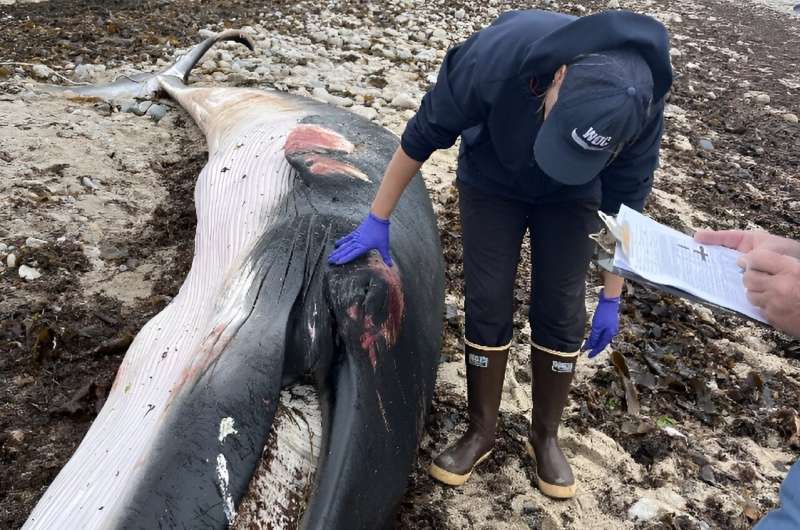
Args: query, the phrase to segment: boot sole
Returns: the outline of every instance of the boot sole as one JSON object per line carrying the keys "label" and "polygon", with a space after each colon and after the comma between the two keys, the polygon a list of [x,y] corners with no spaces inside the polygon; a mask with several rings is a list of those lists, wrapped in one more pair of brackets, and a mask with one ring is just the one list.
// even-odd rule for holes
{"label": "boot sole", "polygon": [[430,476],[443,483],[450,486],[460,486],[467,482],[475,468],[484,461],[491,455],[492,451],[491,449],[477,460],[466,474],[457,474],[449,471],[433,463],[431,465],[429,469]]}
{"label": "boot sole", "polygon": [[557,499],[567,499],[572,498],[575,496],[577,488],[577,484],[573,484],[568,486],[563,486],[549,483],[543,480],[539,476],[538,469],[534,449],[528,440],[525,440],[526,449],[533,461],[535,469],[537,467],[537,486],[541,493],[549,497]]}

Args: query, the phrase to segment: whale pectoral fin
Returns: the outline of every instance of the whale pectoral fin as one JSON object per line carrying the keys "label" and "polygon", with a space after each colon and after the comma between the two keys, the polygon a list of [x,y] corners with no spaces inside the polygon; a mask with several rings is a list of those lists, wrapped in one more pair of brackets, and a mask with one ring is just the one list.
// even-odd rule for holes
{"label": "whale pectoral fin", "polygon": [[237,505],[245,493],[265,447],[279,399],[287,341],[287,328],[304,283],[308,264],[306,254],[309,231],[305,223],[285,222],[267,233],[255,247],[243,269],[255,271],[250,288],[235,329],[216,330],[213,345],[217,350],[211,357],[206,349],[194,353],[205,362],[193,368],[182,385],[172,390],[174,397],[160,419],[164,423],[139,475],[135,477],[139,484],[120,528],[227,528],[234,519]]}
{"label": "whale pectoral fin", "polygon": [[326,428],[328,443],[319,468],[317,485],[303,520],[302,528],[332,528],[367,529],[380,528],[392,515],[405,490],[416,451],[417,435],[424,413],[424,391],[417,394],[419,381],[433,379],[422,375],[425,362],[400,345],[405,311],[402,287],[397,269],[387,268],[380,259],[370,259],[331,269],[326,276],[326,295],[336,323],[334,328],[338,358],[333,367],[330,384],[333,389],[332,406]]}

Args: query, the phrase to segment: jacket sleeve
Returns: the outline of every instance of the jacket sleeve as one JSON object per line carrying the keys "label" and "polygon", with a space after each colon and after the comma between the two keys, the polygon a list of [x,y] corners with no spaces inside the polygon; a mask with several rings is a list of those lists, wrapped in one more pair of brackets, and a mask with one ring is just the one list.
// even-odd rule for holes
{"label": "jacket sleeve", "polygon": [[401,145],[406,154],[419,162],[423,162],[429,158],[433,151],[451,147],[463,130],[483,122],[488,114],[488,106],[481,96],[479,54],[476,44],[481,34],[477,33],[466,41],[448,51],[441,66],[436,83],[423,98],[416,115],[409,120],[401,139]]}
{"label": "jacket sleeve", "polygon": [[626,147],[612,163],[600,173],[602,184],[602,194],[601,211],[610,214],[616,214],[622,204],[641,212],[652,187],[654,173],[658,165],[661,138],[664,125],[663,110],[663,102],[656,109],[655,114],[634,143]]}

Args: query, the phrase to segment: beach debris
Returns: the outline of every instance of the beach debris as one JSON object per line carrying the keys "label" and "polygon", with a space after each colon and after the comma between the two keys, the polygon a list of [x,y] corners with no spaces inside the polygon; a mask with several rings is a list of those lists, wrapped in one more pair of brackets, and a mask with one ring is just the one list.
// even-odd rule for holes
{"label": "beach debris", "polygon": [[21,278],[31,281],[39,278],[43,275],[36,269],[23,264],[19,268],[18,273]]}

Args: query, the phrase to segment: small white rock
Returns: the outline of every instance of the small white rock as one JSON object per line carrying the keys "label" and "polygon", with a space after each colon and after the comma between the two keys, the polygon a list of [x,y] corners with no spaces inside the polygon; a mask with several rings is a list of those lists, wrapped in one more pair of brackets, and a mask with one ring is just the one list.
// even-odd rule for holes
{"label": "small white rock", "polygon": [[10,268],[14,268],[16,265],[16,258],[15,254],[11,253],[10,253],[7,257],[6,263],[9,269]]}
{"label": "small white rock", "polygon": [[789,123],[796,124],[798,123],[798,116],[795,114],[791,113],[787,113],[782,115],[783,119],[787,122]]}
{"label": "small white rock", "polygon": [[28,280],[33,280],[37,279],[41,277],[41,273],[37,270],[33,268],[26,265],[21,265],[19,268],[18,273],[21,278]]}
{"label": "small white rock", "polygon": [[690,141],[685,137],[681,135],[676,135],[673,140],[673,147],[677,150],[683,152],[692,151],[692,145]]}
{"label": "small white rock", "polygon": [[92,65],[80,64],[75,68],[74,73],[78,80],[83,81],[90,81],[94,79],[95,75],[95,71]]}
{"label": "small white rock", "polygon": [[607,9],[620,9],[621,5],[619,1],[620,0],[610,0],[607,5]]}
{"label": "small white rock", "polygon": [[448,33],[443,29],[441,28],[437,28],[433,30],[432,34],[432,38],[441,39],[445,39],[448,37]]}
{"label": "small white rock", "polygon": [[48,241],[33,237],[28,237],[25,242],[25,246],[32,248],[40,248],[47,244]]}
{"label": "small white rock", "polygon": [[409,95],[404,93],[402,93],[395,96],[391,101],[390,105],[397,109],[406,109],[415,110],[418,105],[416,101]]}
{"label": "small white rock", "polygon": [[660,504],[654,499],[643,497],[630,507],[628,511],[628,520],[645,522],[653,519],[659,515],[660,509]]}
{"label": "small white rock", "polygon": [[768,104],[772,101],[771,100],[770,96],[766,94],[760,94],[755,97],[755,101],[758,103],[763,104]]}
{"label": "small white rock", "polygon": [[351,110],[355,113],[369,120],[373,120],[378,117],[378,112],[374,108],[368,107],[361,105],[354,105]]}
{"label": "small white rock", "polygon": [[37,64],[32,67],[32,72],[35,77],[42,80],[46,80],[50,78],[53,72],[50,68],[41,64]]}
{"label": "small white rock", "polygon": [[681,57],[683,54],[681,50],[677,48],[671,48],[669,52],[670,56],[673,57]]}
{"label": "small white rock", "polygon": [[8,245],[4,243],[0,243],[0,253],[5,252],[8,250]]}
{"label": "small white rock", "polygon": [[464,9],[459,9],[454,13],[454,17],[458,20],[464,19],[466,15],[466,13]]}
{"label": "small white rock", "polygon": [[84,176],[81,181],[84,186],[90,189],[95,190],[99,190],[100,188],[90,177],[86,176]]}

